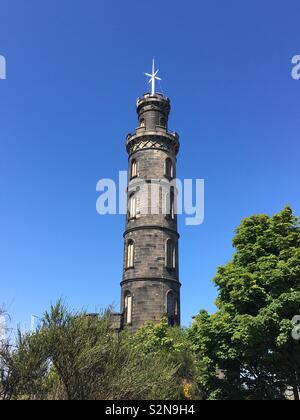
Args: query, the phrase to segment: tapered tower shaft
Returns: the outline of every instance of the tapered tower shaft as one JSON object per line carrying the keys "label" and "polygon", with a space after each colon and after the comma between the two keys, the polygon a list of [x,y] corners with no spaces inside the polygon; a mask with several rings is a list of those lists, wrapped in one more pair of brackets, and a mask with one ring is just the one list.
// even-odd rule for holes
{"label": "tapered tower shaft", "polygon": [[137,100],[138,127],[135,132],[127,137],[126,145],[129,158],[128,185],[128,211],[124,236],[124,263],[123,278],[121,284],[121,302],[122,324],[135,330],[147,321],[159,322],[163,317],[167,317],[169,325],[180,324],[180,290],[178,244],[179,236],[177,228],[176,201],[177,197],[175,181],[176,175],[176,157],[179,150],[179,135],[168,131],[168,121],[170,110],[170,100],[164,96],[157,94],[146,94]]}

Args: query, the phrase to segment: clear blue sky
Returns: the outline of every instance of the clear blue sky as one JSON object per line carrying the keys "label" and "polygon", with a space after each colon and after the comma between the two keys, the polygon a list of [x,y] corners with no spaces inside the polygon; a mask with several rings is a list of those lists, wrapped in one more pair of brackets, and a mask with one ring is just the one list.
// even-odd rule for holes
{"label": "clear blue sky", "polygon": [[118,309],[122,268],[124,216],[99,216],[95,210],[97,181],[101,178],[116,178],[119,170],[127,170],[125,135],[136,128],[135,99],[147,89],[143,71],[150,71],[152,55],[156,56],[165,92],[172,100],[171,128],[181,134],[181,150],[178,161],[178,175],[183,178],[204,178],[206,182],[205,223],[197,228],[180,225],[181,240],[180,244],[183,324],[189,325],[191,316],[203,308],[213,311],[216,291],[211,281],[218,266],[230,260],[233,251],[231,241],[234,230],[243,218],[253,214],[279,212],[288,202],[300,215],[299,186],[300,82],[291,78],[291,58],[300,53],[299,32],[300,0],[273,1],[249,0],[164,1],[32,0],[1,0],[0,53],[7,59],[7,81],[0,80],[0,301],[7,305],[14,322],[30,323],[30,314],[40,315],[59,297],[65,297],[72,308],[84,307],[91,311],[114,302]]}

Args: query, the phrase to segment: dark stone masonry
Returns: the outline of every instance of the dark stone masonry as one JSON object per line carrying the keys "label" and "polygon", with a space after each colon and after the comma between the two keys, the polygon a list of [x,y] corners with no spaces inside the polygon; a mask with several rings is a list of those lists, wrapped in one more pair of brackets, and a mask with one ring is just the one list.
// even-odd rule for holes
{"label": "dark stone masonry", "polygon": [[177,229],[176,200],[176,185],[171,183],[176,177],[176,157],[179,150],[179,135],[168,132],[168,120],[170,109],[170,99],[160,94],[146,94],[137,100],[138,127],[134,133],[127,136],[126,146],[129,157],[128,186],[128,211],[124,236],[124,263],[123,278],[121,284],[121,310],[120,321],[115,317],[116,327],[119,323],[121,328],[127,326],[134,331],[147,321],[159,322],[163,317],[167,318],[170,326],[180,324],[180,294],[178,246],[179,236]]}

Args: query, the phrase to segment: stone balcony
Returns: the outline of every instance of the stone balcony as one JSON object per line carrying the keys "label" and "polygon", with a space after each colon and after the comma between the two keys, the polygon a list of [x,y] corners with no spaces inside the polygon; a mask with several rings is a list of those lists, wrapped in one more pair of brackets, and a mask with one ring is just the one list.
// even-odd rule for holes
{"label": "stone balcony", "polygon": [[165,127],[161,126],[156,126],[156,128],[155,129],[151,129],[151,131],[147,130],[146,127],[137,127],[134,133],[129,133],[126,138],[126,140],[127,144],[134,139],[145,136],[162,136],[167,137],[171,140],[174,141],[179,142],[179,134],[176,132],[169,132]]}

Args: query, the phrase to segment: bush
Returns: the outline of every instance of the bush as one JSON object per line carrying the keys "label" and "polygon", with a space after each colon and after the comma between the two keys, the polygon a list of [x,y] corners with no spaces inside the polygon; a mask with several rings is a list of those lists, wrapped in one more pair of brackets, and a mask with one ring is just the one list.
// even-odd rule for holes
{"label": "bush", "polygon": [[[117,334],[111,329],[109,310],[97,316],[89,316],[85,313],[71,314],[60,301],[46,313],[38,330],[33,334],[18,334],[15,350],[8,349],[7,356],[4,362],[10,373],[7,377],[1,379],[3,385],[10,379],[10,393],[6,393],[5,398],[26,399],[110,400],[115,399],[175,399],[179,397],[183,384],[183,377],[190,381],[191,375],[187,366],[187,355],[184,350],[183,344],[175,340],[175,335],[180,333],[174,330],[173,344],[169,344],[174,348],[171,352],[167,351],[169,345],[155,351],[149,351],[149,346],[142,352],[140,339],[149,328],[140,331],[134,336],[125,331]],[[162,325],[155,328],[164,330],[166,326]]]}

